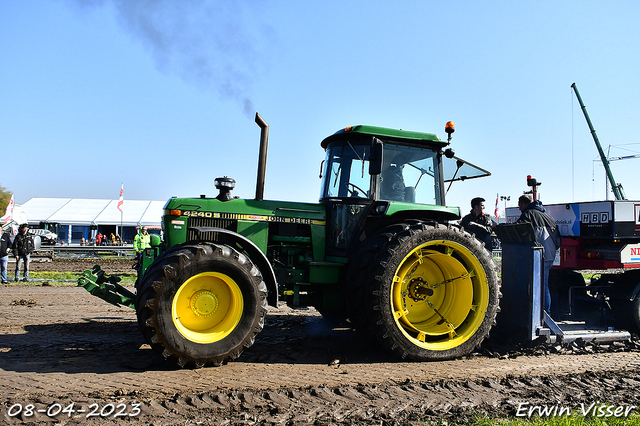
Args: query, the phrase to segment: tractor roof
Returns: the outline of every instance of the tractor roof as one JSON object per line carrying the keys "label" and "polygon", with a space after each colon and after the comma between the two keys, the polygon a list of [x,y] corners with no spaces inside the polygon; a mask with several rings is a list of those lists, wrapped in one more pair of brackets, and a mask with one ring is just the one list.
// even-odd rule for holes
{"label": "tractor roof", "polygon": [[435,134],[411,131],[364,125],[350,126],[340,130],[325,139],[321,142],[321,147],[326,148],[330,142],[342,139],[348,134],[352,134],[376,136],[380,137],[386,140],[393,140],[402,143],[402,142],[414,144],[426,143],[431,144],[436,143],[446,145],[449,143],[440,140]]}

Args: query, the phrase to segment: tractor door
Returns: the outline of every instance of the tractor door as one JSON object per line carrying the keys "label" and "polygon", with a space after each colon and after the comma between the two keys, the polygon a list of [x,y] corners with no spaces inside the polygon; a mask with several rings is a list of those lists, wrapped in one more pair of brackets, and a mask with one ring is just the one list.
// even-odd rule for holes
{"label": "tractor door", "polygon": [[353,237],[364,222],[365,213],[372,202],[372,194],[376,193],[375,183],[370,174],[369,167],[372,143],[370,138],[368,141],[352,142],[348,141],[333,144],[328,148],[323,173],[324,177],[320,199],[327,204],[328,223],[327,228],[327,254],[345,255]]}

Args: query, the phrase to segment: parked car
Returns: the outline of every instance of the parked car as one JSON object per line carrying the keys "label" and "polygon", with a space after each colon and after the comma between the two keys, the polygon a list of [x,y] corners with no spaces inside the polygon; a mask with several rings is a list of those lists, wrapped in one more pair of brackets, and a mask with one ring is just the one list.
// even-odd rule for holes
{"label": "parked car", "polygon": [[40,237],[40,241],[42,245],[54,245],[58,244],[59,240],[58,235],[48,230],[44,229],[38,229],[30,228],[29,231],[32,235]]}

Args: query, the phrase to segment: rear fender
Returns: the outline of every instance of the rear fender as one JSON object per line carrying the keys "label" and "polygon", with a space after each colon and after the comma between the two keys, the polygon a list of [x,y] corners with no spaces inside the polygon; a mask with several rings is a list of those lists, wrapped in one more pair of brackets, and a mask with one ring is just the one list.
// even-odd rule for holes
{"label": "rear fender", "polygon": [[268,290],[267,303],[272,306],[277,307],[278,301],[278,288],[277,283],[273,269],[266,256],[251,240],[238,233],[221,228],[211,227],[189,227],[189,229],[200,233],[207,233],[214,232],[219,235],[223,233],[225,237],[230,238],[237,247],[233,247],[247,253],[253,262],[259,269],[267,286]]}

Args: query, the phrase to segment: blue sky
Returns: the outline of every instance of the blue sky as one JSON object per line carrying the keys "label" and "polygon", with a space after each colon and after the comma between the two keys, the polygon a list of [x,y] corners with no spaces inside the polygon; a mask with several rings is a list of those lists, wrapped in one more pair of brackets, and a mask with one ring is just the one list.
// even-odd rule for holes
{"label": "blue sky", "polygon": [[[172,196],[216,195],[213,178],[227,175],[237,180],[235,196],[254,197],[260,131],[252,119],[257,110],[271,126],[265,198],[317,202],[320,185],[318,173],[324,154],[319,141],[345,126],[364,124],[436,133],[445,139],[444,126],[449,119],[457,123],[452,145],[458,156],[492,172],[492,177],[452,185],[446,204],[461,205],[464,213],[472,196],[486,197],[487,211],[492,211],[496,194],[511,196],[510,207],[525,189],[528,173],[544,183],[539,189],[544,203],[605,199],[604,172],[586,123],[569,85],[576,82],[601,142],[613,157],[640,153],[636,124],[640,116],[640,25],[640,1],[447,2],[405,1],[398,5],[384,1],[318,2],[271,1],[121,0],[0,1],[0,185],[15,193],[17,204],[34,197],[117,198],[123,181],[126,199],[164,200]],[[640,167],[640,158],[612,162],[614,174],[630,199],[640,199],[634,171]]]}

